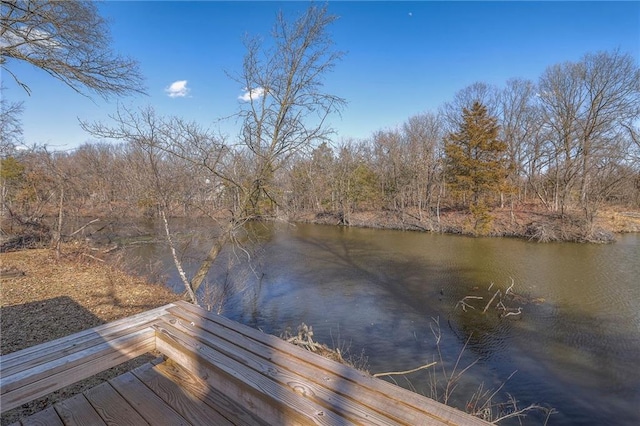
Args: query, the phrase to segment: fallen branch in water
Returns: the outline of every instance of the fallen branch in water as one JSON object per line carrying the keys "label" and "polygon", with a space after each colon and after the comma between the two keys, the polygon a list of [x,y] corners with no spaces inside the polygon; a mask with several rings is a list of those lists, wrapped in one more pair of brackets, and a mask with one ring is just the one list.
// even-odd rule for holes
{"label": "fallen branch in water", "polygon": [[[510,278],[511,282],[506,290],[497,289],[482,309],[482,314],[486,314],[490,308],[495,309],[498,313],[499,318],[503,318],[518,319],[522,317],[523,311],[522,305],[545,303],[545,298],[534,298],[520,294],[514,291],[515,282],[513,278]],[[481,300],[485,297],[468,295],[457,302],[454,308],[455,311],[459,306],[465,313],[470,309],[480,311],[481,306],[473,306],[471,299]],[[491,291],[494,285],[493,281],[486,291]],[[474,291],[480,289],[477,287],[472,287]]]}
{"label": "fallen branch in water", "polygon": [[456,309],[460,305],[465,313],[466,311],[467,306],[468,308],[475,309],[476,308],[466,302],[467,299],[477,299],[481,300],[484,298],[480,296],[465,296],[464,298],[459,301],[456,305]]}
{"label": "fallen branch in water", "polygon": [[483,311],[483,314],[486,313],[487,310],[491,304],[494,300],[501,292],[500,290],[497,290],[493,296],[490,300],[485,307]]}
{"label": "fallen branch in water", "polygon": [[404,375],[408,374],[424,369],[429,368],[437,364],[437,362],[431,362],[431,363],[409,370],[404,371],[394,372],[379,373],[373,374],[373,377],[389,376],[394,375]]}
{"label": "fallen branch in water", "polygon": [[514,279],[511,277],[510,276],[511,281],[511,285],[509,286],[505,292],[505,295],[507,295],[511,293],[516,294],[512,292],[514,291],[512,290],[515,284]]}
{"label": "fallen branch in water", "polygon": [[523,308],[519,307],[515,310],[511,309],[506,309],[500,314],[502,318],[512,316],[522,315],[522,309]]}

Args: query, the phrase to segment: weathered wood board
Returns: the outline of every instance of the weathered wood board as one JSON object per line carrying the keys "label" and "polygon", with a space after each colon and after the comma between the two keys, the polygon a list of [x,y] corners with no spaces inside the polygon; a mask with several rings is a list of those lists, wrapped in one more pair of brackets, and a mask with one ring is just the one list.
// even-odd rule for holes
{"label": "weathered wood board", "polygon": [[22,420],[20,424],[101,425],[107,424],[194,425],[205,424],[228,425],[402,425],[484,425],[488,423],[457,410],[308,351],[185,302],[178,302],[150,311],[0,358],[2,410],[6,410],[149,351],[159,350],[166,358],[142,366]]}

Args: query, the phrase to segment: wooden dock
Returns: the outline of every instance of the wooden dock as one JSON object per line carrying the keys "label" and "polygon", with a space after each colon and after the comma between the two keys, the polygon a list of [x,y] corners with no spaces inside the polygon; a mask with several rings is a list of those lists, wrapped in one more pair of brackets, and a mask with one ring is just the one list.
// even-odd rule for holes
{"label": "wooden dock", "polygon": [[145,353],[158,350],[163,357],[21,420],[22,425],[305,425],[484,425],[488,423],[460,411],[313,353],[185,302],[172,304],[0,357],[0,409],[4,412]]}

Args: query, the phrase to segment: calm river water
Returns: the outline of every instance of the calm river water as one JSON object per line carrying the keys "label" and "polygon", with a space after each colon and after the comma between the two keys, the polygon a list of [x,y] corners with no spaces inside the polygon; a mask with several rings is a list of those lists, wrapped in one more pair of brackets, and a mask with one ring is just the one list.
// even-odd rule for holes
{"label": "calm river water", "polygon": [[[440,347],[448,374],[462,351],[458,371],[477,361],[463,376],[450,401],[462,408],[480,384],[493,390],[505,383],[499,394],[503,400],[509,393],[523,406],[535,403],[556,409],[548,424],[565,425],[640,424],[640,234],[623,235],[612,245],[540,244],[513,239],[470,238],[449,235],[308,225],[258,224],[251,248],[251,269],[247,267],[247,255],[240,249],[228,250],[231,257],[244,261],[227,272],[230,262],[223,259],[209,276],[211,282],[234,280],[248,282],[245,290],[229,299],[224,315],[278,336],[287,326],[294,330],[302,321],[313,326],[316,341],[347,348],[355,355],[366,354],[370,373],[408,370],[439,359],[434,331],[441,333]],[[166,249],[161,243],[131,247],[129,257],[140,259],[139,266],[161,259],[170,287],[181,288]],[[528,299],[504,303],[512,308],[522,307],[520,319],[500,318],[496,309],[482,310],[497,289],[506,290],[513,282],[515,291]],[[205,233],[182,224],[188,244],[184,259],[200,257],[207,243]],[[429,374],[424,370],[396,380],[398,384],[429,395]],[[475,308],[462,309],[458,302],[466,296],[478,297],[465,299]]]}

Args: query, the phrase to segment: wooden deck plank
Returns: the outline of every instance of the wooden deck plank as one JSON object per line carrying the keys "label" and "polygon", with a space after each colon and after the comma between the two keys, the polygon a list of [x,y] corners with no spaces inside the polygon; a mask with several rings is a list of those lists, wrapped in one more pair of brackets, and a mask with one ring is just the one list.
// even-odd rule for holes
{"label": "wooden deck plank", "polygon": [[193,373],[205,379],[211,387],[223,386],[220,390],[224,392],[237,403],[251,408],[258,413],[270,424],[312,424],[312,423],[329,425],[342,424],[347,425],[353,423],[341,418],[334,413],[328,411],[321,406],[293,392],[290,388],[281,386],[270,379],[250,369],[238,362],[200,343],[198,339],[188,335],[166,323],[159,323],[154,326],[157,330],[156,348]]}
{"label": "wooden deck plank", "polygon": [[148,422],[153,425],[182,426],[188,426],[190,423],[173,409],[134,375],[130,372],[128,372],[108,381],[116,391]]}
{"label": "wooden deck plank", "polygon": [[83,364],[87,360],[100,357],[106,353],[117,351],[127,347],[131,341],[142,339],[148,339],[154,335],[150,328],[145,328],[136,332],[124,335],[113,340],[104,340],[99,344],[81,351],[68,354],[61,354],[48,362],[43,363],[30,366],[28,370],[24,370],[10,374],[2,370],[3,376],[0,380],[2,388],[2,392],[6,393],[51,374],[75,365]]}
{"label": "wooden deck plank", "polygon": [[[292,345],[273,336],[263,336],[270,341],[268,345],[245,337],[241,334],[234,330],[208,323],[208,319],[185,312],[180,312],[180,319],[175,324],[187,329],[199,327],[201,331],[193,330],[189,332],[196,334],[210,333],[236,346],[241,346],[240,350],[246,350],[247,354],[242,356],[243,358],[258,357],[273,365],[269,374],[273,375],[273,371],[277,371],[288,376],[292,374],[291,382],[299,382],[326,389],[317,391],[318,395],[327,395],[327,401],[338,405],[349,404],[353,401],[366,405],[368,398],[372,401],[371,405],[375,407],[379,402],[382,395],[378,392],[372,393],[366,388],[361,388],[357,383],[346,380],[336,372],[347,369],[352,370],[352,368],[336,362],[331,361],[332,369],[323,369],[307,362],[302,362],[281,349],[289,349]],[[391,410],[385,409],[383,420],[387,423],[392,419],[394,410],[392,407]],[[401,422],[414,421],[415,419],[400,414],[395,420]],[[357,395],[348,391],[355,386],[359,387]],[[240,345],[235,345],[235,342],[242,338]],[[366,373],[358,372],[363,377],[368,377]],[[304,355],[312,355],[309,351],[304,351]],[[338,393],[338,398],[334,397],[333,393]],[[299,390],[304,391],[304,384]],[[310,388],[309,393],[314,391]],[[171,318],[166,316],[162,318]]]}
{"label": "wooden deck plank", "polygon": [[195,425],[204,424],[213,424],[221,426],[241,425],[252,426],[260,426],[267,425],[259,417],[255,417],[243,408],[234,403],[227,396],[212,388],[204,381],[189,373],[173,362],[169,361],[153,367],[147,363],[132,372],[159,396],[170,405],[186,419]]}
{"label": "wooden deck plank", "polygon": [[49,407],[29,417],[22,420],[21,422],[23,426],[65,426],[53,407]]}
{"label": "wooden deck plank", "polygon": [[[173,326],[190,335],[198,335],[198,341],[252,369],[282,386],[294,392],[355,423],[374,425],[414,424],[425,417],[423,413],[408,412],[400,419],[388,415],[387,411],[393,411],[393,407],[382,407],[378,403],[377,410],[366,404],[361,403],[360,387],[351,382],[333,380],[329,372],[314,370],[299,362],[292,362],[290,358],[274,349],[252,342],[244,341],[241,347],[235,343],[242,335],[215,327],[211,327],[212,323],[201,317],[188,315],[187,321],[173,320],[174,316],[162,316],[168,321],[173,321]],[[253,346],[255,353],[248,350],[248,346]],[[337,363],[336,368],[346,368]]]}
{"label": "wooden deck plank", "polygon": [[[39,346],[40,354],[31,349],[0,357],[0,402],[3,411],[154,349],[161,350],[170,360],[159,359],[22,420],[23,424],[63,424],[73,425],[96,424],[154,424],[179,425],[200,424],[261,426],[274,424],[379,425],[486,425],[486,422],[422,396],[320,356],[185,302],[177,302],[136,316],[129,328],[125,319]],[[20,352],[27,354],[23,361],[17,357]]]}
{"label": "wooden deck plank", "polygon": [[68,399],[55,404],[54,407],[56,411],[65,425],[66,426],[83,426],[87,425],[100,426],[106,426],[106,424],[92,406],[83,394],[78,394]]}
{"label": "wooden deck plank", "polygon": [[136,426],[149,424],[107,381],[99,385],[84,392],[85,396],[105,423],[112,425],[127,426],[127,425]]}
{"label": "wooden deck plank", "polygon": [[[196,306],[185,302],[176,302],[175,306],[168,309],[171,314],[180,317],[189,322],[194,319],[193,315],[205,318],[219,327],[209,327],[218,333],[222,333],[222,327],[242,335],[233,339],[235,344],[248,349],[256,342],[271,348],[265,351],[276,353],[284,353],[288,357],[321,372],[320,376],[329,373],[337,375],[332,380],[351,382],[358,384],[358,394],[366,394],[371,396],[373,405],[383,407],[394,415],[405,416],[410,415],[411,410],[417,410],[423,415],[423,419],[406,420],[412,424],[433,424],[438,422],[446,424],[486,425],[487,423],[466,413],[382,380],[373,377],[288,343],[275,337],[250,328],[221,316],[207,312]],[[266,349],[255,349],[259,352]],[[386,398],[389,403],[383,403]]]}
{"label": "wooden deck plank", "polygon": [[88,377],[155,349],[155,334],[153,329],[145,329],[137,332],[86,350],[68,357],[55,360],[36,367],[33,372],[23,372],[12,376],[0,378],[2,392],[0,396],[0,401],[3,411],[5,411]]}
{"label": "wooden deck plank", "polygon": [[[256,368],[266,368],[271,377],[281,376],[279,379],[296,390],[321,399],[320,403],[330,409],[334,406],[339,407],[340,415],[351,416],[356,422],[363,419],[370,424],[421,424],[428,416],[421,410],[409,410],[387,395],[372,391],[337,374],[341,370],[350,368],[338,363],[333,363],[332,369],[323,369],[306,362],[301,362],[281,350],[280,346],[284,344],[286,349],[291,345],[275,337],[271,346],[248,339],[243,339],[240,351],[247,350],[248,354],[241,354],[242,360],[256,357],[264,359],[265,366],[257,365]],[[229,329],[209,324],[206,319],[184,312],[180,312],[182,320],[175,323],[187,329],[199,327],[201,331],[191,330],[191,334],[201,334],[212,333],[233,345],[241,337],[238,333]],[[226,344],[211,342],[218,347]],[[363,377],[368,376],[362,372]],[[311,354],[305,351],[305,355]]]}
{"label": "wooden deck plank", "polygon": [[137,324],[127,327],[123,324],[122,326],[110,333],[102,335],[96,333],[77,340],[70,346],[57,350],[48,347],[44,348],[40,356],[32,356],[26,357],[19,363],[14,361],[9,365],[3,365],[1,371],[3,376],[17,375],[24,371],[31,369],[36,368],[40,365],[48,363],[64,357],[72,357],[75,353],[81,356],[88,351],[107,342],[118,339],[125,336],[130,335],[142,330],[147,329],[151,326],[152,321],[148,321],[142,324]]}
{"label": "wooden deck plank", "polygon": [[94,345],[95,341],[103,342],[122,332],[130,332],[147,326],[159,316],[167,312],[175,304],[169,304],[147,311],[108,323],[67,336],[7,354],[2,355],[2,363],[0,367],[3,376],[10,375],[36,364],[42,363],[59,353],[73,353]]}

